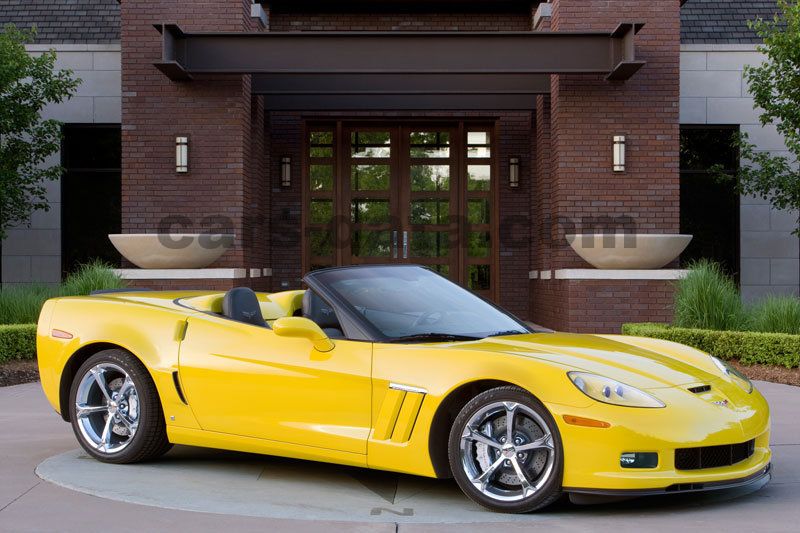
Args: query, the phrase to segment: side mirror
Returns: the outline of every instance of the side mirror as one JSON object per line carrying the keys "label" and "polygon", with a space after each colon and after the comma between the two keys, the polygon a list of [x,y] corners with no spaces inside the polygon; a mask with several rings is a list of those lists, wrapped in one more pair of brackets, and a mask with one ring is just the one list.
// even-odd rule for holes
{"label": "side mirror", "polygon": [[276,319],[272,325],[272,329],[276,335],[283,337],[303,338],[307,339],[313,343],[315,349],[321,352],[328,352],[334,348],[334,343],[316,323],[306,318],[300,317],[284,317]]}

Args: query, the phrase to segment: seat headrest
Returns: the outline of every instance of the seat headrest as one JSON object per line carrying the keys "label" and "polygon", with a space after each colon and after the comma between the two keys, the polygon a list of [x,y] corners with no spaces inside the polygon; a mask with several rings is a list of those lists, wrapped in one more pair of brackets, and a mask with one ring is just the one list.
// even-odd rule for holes
{"label": "seat headrest", "polygon": [[233,320],[258,326],[266,327],[266,326],[256,294],[252,289],[245,287],[239,287],[228,290],[224,297],[222,305],[223,309],[223,315]]}
{"label": "seat headrest", "polygon": [[333,309],[312,290],[308,289],[303,295],[302,308],[303,317],[307,318],[315,322],[321,329],[332,328],[341,328],[339,321]]}

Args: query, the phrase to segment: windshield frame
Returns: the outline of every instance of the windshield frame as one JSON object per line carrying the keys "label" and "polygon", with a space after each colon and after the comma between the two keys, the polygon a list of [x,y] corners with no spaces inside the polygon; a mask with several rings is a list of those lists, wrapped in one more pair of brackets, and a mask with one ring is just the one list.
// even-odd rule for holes
{"label": "windshield frame", "polygon": [[[319,275],[336,270],[357,269],[402,268],[414,268],[423,269],[442,278],[449,283],[453,284],[455,289],[467,291],[473,296],[501,313],[517,324],[522,331],[518,334],[535,333],[534,329],[526,323],[505,309],[491,301],[455,283],[433,270],[423,265],[413,264],[372,264],[368,265],[357,265],[334,267],[316,270],[308,273],[303,278],[303,282],[325,299],[334,309],[347,336],[347,340],[365,341],[392,344],[404,343],[396,337],[387,336],[371,323],[347,301],[323,282]],[[427,342],[459,342],[450,340],[446,341],[432,341]],[[408,341],[408,343],[417,343],[421,341]]]}

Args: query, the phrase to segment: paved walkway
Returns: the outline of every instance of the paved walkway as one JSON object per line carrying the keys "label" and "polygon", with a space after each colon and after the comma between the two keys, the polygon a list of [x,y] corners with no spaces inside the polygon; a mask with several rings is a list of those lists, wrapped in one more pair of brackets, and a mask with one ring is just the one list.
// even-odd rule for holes
{"label": "paved walkway", "polygon": [[[82,458],[69,426],[50,410],[37,383],[0,389],[0,531],[208,531],[294,531],[433,532],[482,530],[502,527],[504,531],[527,531],[543,528],[558,531],[704,531],[797,531],[800,515],[800,388],[759,382],[773,409],[774,479],[768,486],[757,492],[728,492],[633,500],[612,505],[578,506],[563,503],[545,512],[521,517],[486,513],[460,495],[454,483],[285,459],[176,447],[161,464],[115,467]],[[41,463],[40,474],[51,479],[66,480],[81,493],[43,480],[33,472]],[[258,498],[238,493],[232,480],[258,492]],[[243,513],[249,517],[171,509],[163,507]],[[144,472],[154,477],[151,492],[140,490]],[[62,475],[77,462],[85,462],[80,476]],[[102,498],[91,494],[105,483],[109,488]],[[130,501],[157,504],[162,507],[135,504]]]}

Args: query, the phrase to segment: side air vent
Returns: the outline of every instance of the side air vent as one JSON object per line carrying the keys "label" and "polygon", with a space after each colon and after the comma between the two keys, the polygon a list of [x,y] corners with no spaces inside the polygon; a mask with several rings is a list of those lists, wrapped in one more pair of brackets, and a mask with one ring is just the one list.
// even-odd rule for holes
{"label": "side air vent", "polygon": [[712,386],[708,385],[699,385],[701,386],[696,386],[688,388],[689,391],[693,393],[698,394],[710,391]]}
{"label": "side air vent", "polygon": [[172,374],[174,385],[177,393],[180,399],[184,404],[188,405],[183,392],[180,383],[178,371],[174,371]]}
{"label": "side air vent", "polygon": [[410,440],[420,408],[427,392],[421,388],[396,384],[392,383],[386,394],[378,415],[372,438],[376,440],[390,440],[395,443],[404,443]]}

